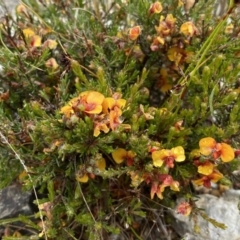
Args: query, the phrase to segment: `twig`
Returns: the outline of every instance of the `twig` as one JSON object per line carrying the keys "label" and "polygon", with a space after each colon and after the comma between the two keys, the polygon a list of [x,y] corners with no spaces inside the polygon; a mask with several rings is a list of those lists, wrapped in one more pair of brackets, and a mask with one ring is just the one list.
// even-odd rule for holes
{"label": "twig", "polygon": [[156,222],[157,220],[159,227],[160,225],[160,228],[164,234],[166,239],[167,240],[171,240],[171,236],[169,236],[169,234],[163,222],[162,223],[162,219],[159,217],[158,213],[157,213],[154,211],[153,211],[156,217]]}

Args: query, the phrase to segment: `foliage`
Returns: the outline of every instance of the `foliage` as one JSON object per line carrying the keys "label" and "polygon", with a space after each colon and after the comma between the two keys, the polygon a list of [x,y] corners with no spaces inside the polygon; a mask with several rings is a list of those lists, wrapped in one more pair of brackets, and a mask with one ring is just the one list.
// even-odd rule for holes
{"label": "foliage", "polygon": [[[239,77],[239,23],[234,4],[230,2],[227,14],[219,18],[212,16],[214,2],[207,0],[208,9],[204,8],[206,1],[200,0],[188,10],[182,1],[172,0],[154,3],[144,0],[114,1],[110,4],[99,1],[40,1],[26,0],[16,8],[16,18],[7,15],[1,24],[0,55],[2,68],[1,75],[1,146],[0,176],[1,188],[18,180],[26,190],[36,189],[43,197],[38,197],[36,203],[39,209],[35,220],[20,216],[20,220],[33,229],[35,239],[104,239],[120,232],[129,240],[132,236],[138,239],[145,238],[139,223],[146,217],[150,220],[158,219],[155,212],[171,208],[184,215],[200,213],[195,204],[195,195],[192,186],[196,184],[210,187],[212,182],[228,183],[232,178],[232,171],[238,167],[237,160],[239,153],[240,92]],[[201,216],[218,226],[222,225],[200,212]],[[181,197],[185,198],[185,202],[175,207],[175,200]],[[35,224],[39,216],[43,223]]]}

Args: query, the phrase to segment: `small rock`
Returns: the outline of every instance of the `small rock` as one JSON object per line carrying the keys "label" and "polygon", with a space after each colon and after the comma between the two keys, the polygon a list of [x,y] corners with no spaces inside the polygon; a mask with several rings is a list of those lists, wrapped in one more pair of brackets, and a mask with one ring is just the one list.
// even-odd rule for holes
{"label": "small rock", "polygon": [[236,240],[240,240],[240,225],[238,224],[240,221],[240,213],[238,207],[240,192],[239,190],[230,190],[226,192],[220,197],[217,197],[209,194],[205,194],[199,195],[199,199],[196,203],[197,207],[205,210],[207,216],[217,221],[217,222],[225,224],[227,227],[225,230],[215,227],[209,222],[204,219],[200,216],[197,217],[197,222],[196,222],[199,227],[200,232],[197,235],[194,231],[194,223],[193,219],[184,216],[179,214],[173,213],[175,219],[174,222],[173,227],[179,235],[183,236],[190,240],[220,240],[227,239]]}
{"label": "small rock", "polygon": [[20,214],[25,215],[29,215],[33,213],[29,204],[29,200],[31,195],[31,192],[23,192],[21,188],[20,184],[15,183],[5,188],[0,191],[0,219],[4,219],[9,218],[16,217]]}

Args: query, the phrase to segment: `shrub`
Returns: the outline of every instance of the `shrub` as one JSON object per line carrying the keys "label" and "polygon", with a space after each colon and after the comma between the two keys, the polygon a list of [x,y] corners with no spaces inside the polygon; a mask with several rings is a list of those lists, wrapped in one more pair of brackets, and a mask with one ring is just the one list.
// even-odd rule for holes
{"label": "shrub", "polygon": [[[123,233],[128,240],[132,235],[139,239],[144,236],[141,226],[145,215],[148,222],[157,218],[156,211],[167,216],[166,209],[174,209],[181,214],[194,216],[199,213],[209,220],[195,205],[196,194],[193,190],[194,184],[210,187],[212,182],[231,185],[233,171],[238,168],[240,107],[239,89],[239,22],[234,4],[230,2],[227,14],[218,18],[213,16],[214,1],[209,0],[206,7],[205,1],[200,0],[193,6],[185,6],[182,1],[151,2],[146,0],[114,1],[110,4],[99,1],[33,1],[29,0],[16,7],[16,18],[7,15],[1,25],[1,112],[1,188],[15,180],[19,181],[25,190],[32,190],[44,197],[35,199],[39,209],[34,220],[23,217],[18,218],[36,232],[31,237],[51,239],[105,239],[112,234]],[[175,200],[179,198],[185,199],[177,207]],[[213,225],[225,227],[211,219]],[[36,224],[39,217],[41,224]]]}

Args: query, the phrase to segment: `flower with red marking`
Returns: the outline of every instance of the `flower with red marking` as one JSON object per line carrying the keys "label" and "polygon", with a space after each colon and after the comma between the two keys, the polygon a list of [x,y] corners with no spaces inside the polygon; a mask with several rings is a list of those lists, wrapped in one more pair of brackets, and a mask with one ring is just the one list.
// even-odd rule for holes
{"label": "flower with red marking", "polygon": [[141,33],[141,29],[140,26],[135,26],[131,28],[130,27],[129,34],[128,35],[130,40],[134,41],[138,38]]}
{"label": "flower with red marking", "polygon": [[206,161],[206,162],[198,164],[198,173],[200,173],[204,175],[209,175],[213,172],[214,168],[214,164],[209,161]]}
{"label": "flower with red marking", "polygon": [[42,39],[39,35],[35,34],[35,33],[31,28],[27,28],[22,30],[24,37],[28,44],[32,47],[37,47],[41,46],[41,43]]}
{"label": "flower with red marking", "polygon": [[200,153],[205,156],[211,156],[215,159],[222,158],[220,159],[224,162],[228,162],[233,160],[235,156],[234,151],[231,146],[225,143],[217,143],[214,138],[209,137],[205,137],[207,138],[204,138],[199,141]]}
{"label": "flower with red marking", "polygon": [[175,191],[179,191],[179,183],[178,181],[174,181],[172,177],[173,176],[171,176],[167,174],[162,174],[157,178],[162,181],[162,185],[165,189],[165,187],[170,187],[171,190]]}
{"label": "flower with red marking", "polygon": [[112,156],[115,162],[118,164],[122,163],[124,161],[126,162],[127,166],[132,166],[134,162],[134,158],[136,155],[137,154],[132,151],[128,151],[122,148],[118,148],[116,149],[112,152]]}
{"label": "flower with red marking", "polygon": [[152,182],[150,195],[152,200],[155,194],[156,194],[159,199],[163,199],[163,195],[162,195],[166,187],[170,187],[171,190],[176,191],[180,191],[179,188],[179,183],[178,181],[174,181],[172,177],[170,175],[166,174],[160,174],[156,180]]}
{"label": "flower with red marking", "polygon": [[110,129],[109,128],[105,122],[95,122],[94,125],[95,125],[94,130],[94,137],[98,137],[100,134],[102,130],[104,133],[108,133]]}
{"label": "flower with red marking", "polygon": [[199,179],[193,181],[194,184],[201,186],[203,185],[204,187],[209,188],[211,187],[211,182],[215,183],[219,181],[219,180],[223,178],[223,176],[218,170],[214,170],[210,175],[204,176]]}
{"label": "flower with red marking", "polygon": [[68,118],[74,113],[84,112],[88,114],[100,114],[102,111],[102,105],[104,98],[104,97],[101,93],[94,91],[85,91],[87,92],[83,92],[77,97],[76,97],[69,101],[69,102],[66,106],[62,107],[60,113],[64,114],[66,118],[67,117]]}
{"label": "flower with red marking", "polygon": [[174,167],[174,161],[179,162],[181,162],[185,160],[185,154],[184,149],[180,146],[176,147],[171,149],[172,150],[164,149],[163,149],[152,152],[153,165],[156,167],[161,167],[164,163],[167,167],[172,168]]}
{"label": "flower with red marking", "polygon": [[79,96],[79,102],[77,105],[79,109],[83,109],[84,112],[90,114],[98,114],[102,112],[102,104],[104,100],[104,96],[100,93],[95,91],[85,91],[87,92],[82,92]]}
{"label": "flower with red marking", "polygon": [[153,199],[155,195],[156,194],[159,199],[163,199],[163,197],[162,193],[163,193],[165,189],[166,188],[157,182],[153,182],[151,186],[150,196],[152,200]]}
{"label": "flower with red marking", "polygon": [[125,107],[126,103],[126,100],[124,99],[105,98],[102,104],[103,110],[103,111],[106,115],[109,111],[116,109],[119,111],[119,115],[123,114],[122,113],[121,109]]}
{"label": "flower with red marking", "polygon": [[184,23],[183,23],[180,28],[180,32],[182,33],[187,37],[193,37],[196,33],[196,28],[194,24],[192,23],[194,22],[189,21]]}
{"label": "flower with red marking", "polygon": [[31,47],[40,47],[42,45],[41,41],[42,43],[42,39],[39,35],[35,35],[31,37],[29,43]]}
{"label": "flower with red marking", "polygon": [[167,14],[166,18],[165,18],[162,16],[160,17],[159,26],[156,26],[155,28],[158,35],[162,37],[167,36],[174,32],[175,28],[176,17],[175,19],[172,14]]}

